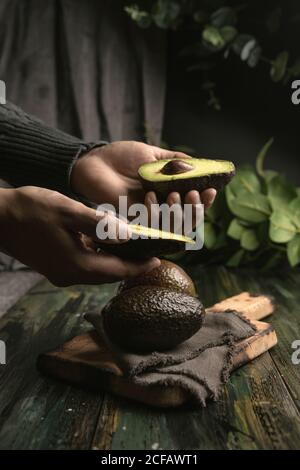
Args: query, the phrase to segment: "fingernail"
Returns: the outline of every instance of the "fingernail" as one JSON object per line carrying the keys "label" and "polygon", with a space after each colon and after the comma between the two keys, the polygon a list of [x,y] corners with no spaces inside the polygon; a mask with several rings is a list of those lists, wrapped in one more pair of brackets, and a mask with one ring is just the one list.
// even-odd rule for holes
{"label": "fingernail", "polygon": [[174,197],[174,203],[177,204],[181,204],[181,197],[179,193],[176,193]]}
{"label": "fingernail", "polygon": [[168,205],[177,204],[181,204],[181,198],[179,193],[172,193],[172,195],[170,197],[170,204]]}
{"label": "fingernail", "polygon": [[195,191],[194,195],[193,193],[194,204],[196,205],[201,203],[201,200],[200,195],[198,191]]}
{"label": "fingernail", "polygon": [[212,188],[211,188],[207,190],[208,192],[208,205],[212,203],[213,202],[215,198],[217,193],[216,189]]}
{"label": "fingernail", "polygon": [[156,194],[153,192],[151,193],[150,194],[150,204],[158,204],[158,202]]}

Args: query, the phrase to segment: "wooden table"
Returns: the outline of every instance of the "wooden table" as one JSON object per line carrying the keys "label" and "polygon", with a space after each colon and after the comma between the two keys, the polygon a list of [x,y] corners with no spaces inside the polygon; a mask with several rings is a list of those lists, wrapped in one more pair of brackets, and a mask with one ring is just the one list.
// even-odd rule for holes
{"label": "wooden table", "polygon": [[195,267],[189,271],[194,279],[199,279],[198,290],[205,304],[210,305],[231,295],[247,290],[256,293],[266,293],[275,296],[278,307],[271,320],[277,331],[279,343],[274,349],[233,374],[218,403],[211,403],[204,409],[186,407],[181,409],[164,411],[153,409],[111,396],[75,388],[40,375],[35,368],[37,356],[40,352],[54,348],[71,337],[89,328],[82,316],[90,308],[104,303],[114,293],[116,286],[55,288],[45,281],[39,284],[19,301],[0,321],[0,339],[5,341],[7,346],[7,365],[0,365],[0,449],[7,449],[166,449],[300,449],[300,365],[293,365],[291,358],[293,341],[300,338],[300,271],[292,271],[270,274],[245,271],[228,271],[224,268],[204,268]]}

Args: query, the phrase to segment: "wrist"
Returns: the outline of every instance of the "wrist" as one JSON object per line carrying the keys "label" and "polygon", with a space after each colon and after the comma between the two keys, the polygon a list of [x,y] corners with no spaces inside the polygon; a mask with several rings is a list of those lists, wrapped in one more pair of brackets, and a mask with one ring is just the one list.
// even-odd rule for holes
{"label": "wrist", "polygon": [[1,226],[0,235],[0,246],[2,246],[6,239],[9,231],[10,222],[13,217],[13,208],[15,203],[16,189],[10,188],[9,189],[5,188],[0,188],[0,228]]}
{"label": "wrist", "polygon": [[101,156],[101,148],[107,144],[105,143],[99,143],[91,147],[90,150],[79,155],[73,165],[70,177],[70,184],[72,192],[80,197],[88,197],[87,194],[90,190],[89,183],[93,172],[92,163],[93,161],[98,160]]}

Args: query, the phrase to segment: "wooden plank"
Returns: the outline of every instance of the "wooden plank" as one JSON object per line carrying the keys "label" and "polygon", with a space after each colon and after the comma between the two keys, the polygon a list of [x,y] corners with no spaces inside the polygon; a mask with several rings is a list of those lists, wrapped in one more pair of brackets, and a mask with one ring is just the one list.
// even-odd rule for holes
{"label": "wooden plank", "polygon": [[252,320],[260,320],[264,318],[273,313],[274,309],[274,302],[270,296],[266,296],[254,295],[246,291],[242,292],[233,297],[229,297],[213,305],[213,307],[209,308],[208,311],[216,312],[228,309],[232,309],[236,308],[237,311],[245,315]]}
{"label": "wooden plank", "polygon": [[[276,309],[271,321],[277,332],[279,340],[278,345],[272,350],[271,355],[275,365],[279,371],[297,407],[300,411],[300,367],[292,363],[291,357],[294,350],[291,346],[294,340],[300,339],[300,318],[299,314],[300,296],[300,273],[299,269],[287,269],[270,274],[249,273],[244,269],[242,277],[240,271],[235,272],[223,269],[219,269],[217,282],[223,284],[227,284],[229,279],[233,287],[233,292],[240,292],[251,285],[251,292],[258,294],[265,294],[273,296],[276,301]],[[224,292],[218,297],[222,299]]]}
{"label": "wooden plank", "polygon": [[[228,271],[222,268],[202,268],[196,267],[189,270],[198,285],[200,294],[207,306],[246,289],[251,292],[273,294],[280,306],[270,321],[279,331],[279,343],[272,353],[273,359],[280,355],[282,363],[280,372],[268,353],[234,373],[217,403],[212,403],[204,409],[156,410],[124,400],[101,395],[82,391],[39,376],[35,370],[35,359],[38,353],[45,349],[51,349],[84,329],[84,325],[77,325],[81,318],[76,316],[79,307],[81,316],[87,304],[94,307],[103,304],[114,291],[114,285],[88,288],[57,289],[45,282],[20,301],[0,322],[0,339],[9,339],[8,365],[0,368],[0,448],[77,448],[96,447],[110,449],[160,448],[165,449],[231,449],[300,448],[299,413],[282,377],[297,392],[298,367],[293,377],[285,376],[285,368],[293,370],[290,360],[289,338],[281,339],[286,327],[291,330],[292,337],[298,330],[296,323],[299,294],[299,274],[261,275],[247,271]],[[81,432],[82,418],[85,414],[82,407],[83,402],[87,403],[86,421]],[[72,407],[79,411],[77,420],[77,413],[64,411]],[[287,297],[290,314],[283,308]],[[75,297],[84,294],[80,302],[76,305]],[[53,321],[57,316],[61,321]],[[79,405],[75,408],[73,400]],[[79,433],[77,438],[71,437]]]}
{"label": "wooden plank", "polygon": [[8,364],[0,367],[0,449],[90,448],[99,413],[102,405],[103,395],[77,389],[41,377],[36,368],[37,355],[46,347],[52,348],[88,327],[82,316],[87,308],[94,308],[97,304],[105,303],[113,291],[114,286],[100,289],[96,287],[89,289],[81,288],[57,289],[44,281],[21,300],[0,320],[0,338],[6,341]]}
{"label": "wooden plank", "polygon": [[300,318],[299,314],[300,304],[300,293],[299,289],[300,281],[300,271],[295,269],[281,273],[277,273],[275,278],[268,276],[264,279],[260,278],[256,281],[255,290],[259,292],[259,286],[263,285],[266,292],[268,292],[276,297],[276,310],[275,314],[272,318],[272,323],[278,332],[278,336],[280,340],[278,345],[271,354],[273,360],[288,388],[299,410],[300,410],[300,366],[292,363],[292,354],[294,351],[292,348],[293,341],[300,339]]}
{"label": "wooden plank", "polygon": [[[204,409],[186,407],[181,409],[160,411],[126,401],[118,400],[116,404],[119,417],[118,425],[111,434],[111,441],[106,443],[106,449],[120,450],[139,449],[183,449],[187,450],[226,449],[298,449],[300,444],[300,425],[299,414],[269,356],[265,355],[239,370],[232,377],[227,387],[223,391],[218,402],[210,404]],[[104,421],[98,427],[98,435],[104,432],[107,437],[108,431]]]}
{"label": "wooden plank", "polygon": [[[112,354],[101,341],[96,331],[92,330],[91,332],[77,336],[65,343],[56,350],[41,354],[38,359],[38,367],[41,372],[58,379],[62,379],[69,383],[78,384],[82,387],[110,391],[118,395],[142,402],[149,405],[164,407],[177,407],[190,400],[190,395],[179,387],[168,387],[156,386],[146,387],[136,384],[124,377],[122,371],[115,362]],[[233,368],[235,369],[255,358],[275,345],[277,341],[275,330],[268,324],[261,322],[255,322],[257,329],[257,333],[251,337],[239,343],[236,353],[233,357]],[[236,310],[252,321],[254,317],[262,317],[269,314],[273,309],[268,297],[260,296],[251,296],[246,292],[232,298],[227,299],[208,309],[211,312],[230,310]]]}
{"label": "wooden plank", "polygon": [[[300,420],[298,411],[281,377],[268,352],[250,364],[240,369],[233,374],[218,403],[210,403],[205,409],[180,409],[161,412],[127,402],[120,402],[119,407],[120,418],[118,427],[113,431],[111,441],[106,448],[119,449],[153,448],[172,449],[273,449],[299,448],[300,444],[299,424]],[[267,276],[262,276],[257,283],[258,274],[245,271],[234,272],[215,267],[200,269],[198,266],[188,271],[197,282],[200,296],[206,304],[210,304],[247,289],[252,292],[275,294],[277,299],[277,292],[270,291],[264,282]],[[102,431],[107,435],[106,423],[101,421]],[[276,276],[268,278],[270,283],[276,280]],[[287,284],[283,278],[281,285],[284,289]],[[290,296],[295,295],[287,285]],[[275,346],[273,354],[277,351],[279,346]],[[136,426],[143,421],[144,426]],[[102,433],[98,427],[98,434]],[[290,358],[285,356],[285,361]]]}

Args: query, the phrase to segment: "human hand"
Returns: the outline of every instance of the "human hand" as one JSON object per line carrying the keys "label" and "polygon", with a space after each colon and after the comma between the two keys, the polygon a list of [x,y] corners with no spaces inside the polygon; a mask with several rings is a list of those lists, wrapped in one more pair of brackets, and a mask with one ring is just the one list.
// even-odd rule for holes
{"label": "human hand", "polygon": [[[138,169],[142,164],[162,159],[178,157],[189,157],[181,152],[171,151],[139,142],[131,141],[119,141],[94,149],[85,155],[78,159],[73,168],[71,176],[71,183],[73,191],[98,204],[107,203],[112,204],[116,209],[118,206],[118,200],[119,196],[128,196],[128,205],[139,202],[144,202],[149,209],[151,204],[157,203],[155,194],[152,192],[145,194],[138,176]],[[205,209],[209,208],[213,202],[216,194],[216,189],[207,189],[200,194],[196,191],[190,191],[185,197],[185,201],[181,201],[179,193],[170,193],[166,202],[170,205],[183,202],[195,205],[200,203],[204,204]]]}
{"label": "human hand", "polygon": [[93,241],[96,237],[96,227],[99,221],[109,222],[115,226],[117,235],[122,228],[122,240],[107,240],[115,243],[126,242],[130,235],[130,229],[128,225],[111,215],[106,213],[99,214],[94,210],[57,192],[35,187],[28,186],[17,189],[0,189],[0,220],[1,224],[0,245],[6,252],[47,277],[54,285],[63,286],[74,284],[98,284],[116,281],[135,276],[159,266],[160,261],[155,258],[142,262],[132,262],[122,260],[112,255],[95,252]]}

